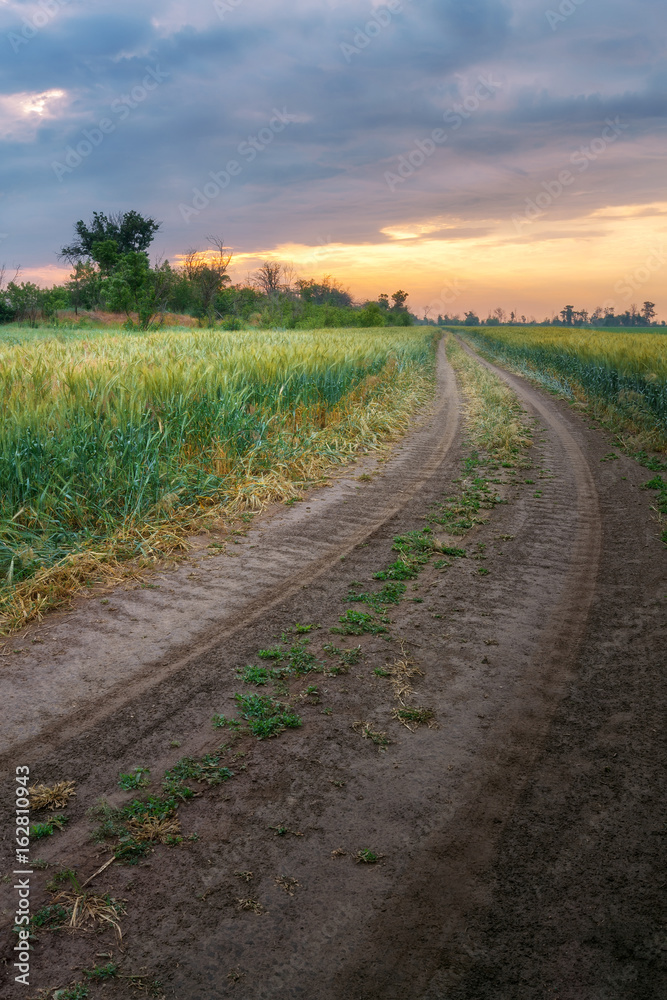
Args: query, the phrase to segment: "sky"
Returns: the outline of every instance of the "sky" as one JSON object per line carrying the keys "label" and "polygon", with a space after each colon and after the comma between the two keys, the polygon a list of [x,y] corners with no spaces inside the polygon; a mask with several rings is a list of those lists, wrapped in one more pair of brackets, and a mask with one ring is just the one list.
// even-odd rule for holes
{"label": "sky", "polygon": [[112,0],[0,0],[0,263],[45,286],[68,277],[57,251],[71,239],[74,223],[94,213],[135,209],[162,222],[151,250],[175,263],[187,250],[207,248],[209,236],[221,237],[234,251],[232,277],[241,282],[266,259],[288,262],[303,277],[335,276],[359,301],[404,288],[417,315],[478,313],[482,318],[496,307],[542,320],[564,307],[625,309],[649,299],[667,319],[667,62],[667,4],[662,0],[295,0]]}

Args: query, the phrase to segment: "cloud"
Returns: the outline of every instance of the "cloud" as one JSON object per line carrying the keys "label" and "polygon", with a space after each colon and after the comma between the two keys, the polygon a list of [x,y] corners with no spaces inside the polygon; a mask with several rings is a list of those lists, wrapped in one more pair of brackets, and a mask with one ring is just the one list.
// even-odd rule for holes
{"label": "cloud", "polygon": [[[94,4],[61,0],[56,13],[14,52],[8,35],[21,31],[39,5],[13,2],[0,6],[0,41],[5,50],[0,66],[0,230],[9,234],[2,246],[3,255],[40,268],[53,262],[55,251],[69,238],[73,222],[96,211],[136,208],[163,220],[158,249],[172,255],[218,231],[243,254],[278,246],[317,247],[320,238],[345,247],[420,241],[429,234],[464,247],[495,232],[502,239],[517,240],[517,232],[505,231],[513,213],[570,163],[571,155],[600,136],[606,117],[629,124],[621,138],[583,172],[550,212],[546,223],[554,238],[566,243],[574,221],[629,204],[648,219],[663,187],[667,102],[664,44],[667,10],[658,0],[606,0],[604,15],[588,0],[553,31],[542,0],[402,0],[399,10],[368,0],[297,0],[288,7],[276,0],[238,0],[222,12],[211,3],[103,0]],[[232,159],[244,168],[205,210],[186,224],[178,207]],[[384,176],[439,127],[448,137],[418,169],[390,192]],[[106,117],[116,126],[76,169],[57,178],[53,167]],[[275,108],[285,109],[295,120],[248,163],[238,149],[267,126]],[[159,86],[134,101],[151,66],[165,75]],[[474,105],[480,78],[495,80],[492,96]],[[519,238],[535,243],[533,232]]]}

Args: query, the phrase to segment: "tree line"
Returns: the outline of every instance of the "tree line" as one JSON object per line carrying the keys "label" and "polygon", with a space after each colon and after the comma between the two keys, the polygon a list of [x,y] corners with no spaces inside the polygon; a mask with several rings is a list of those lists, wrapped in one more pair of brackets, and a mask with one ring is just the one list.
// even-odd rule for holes
{"label": "tree line", "polygon": [[330,275],[320,279],[298,277],[291,266],[275,261],[266,261],[244,283],[234,284],[228,272],[234,255],[221,238],[210,236],[205,250],[189,249],[177,266],[164,259],[151,262],[148,251],[161,223],[134,210],[112,214],[96,212],[88,223],[80,219],[74,226],[74,239],[57,254],[72,268],[69,281],[45,290],[31,282],[19,281],[19,271],[6,283],[4,269],[0,269],[0,322],[20,321],[35,326],[40,319],[54,324],[62,310],[85,311],[103,310],[124,314],[126,328],[149,329],[160,325],[165,313],[185,314],[196,318],[200,324],[240,330],[247,325],[306,329],[333,326],[365,327],[389,325],[412,325],[416,320],[405,304],[409,294],[400,288],[390,296],[383,292],[376,301],[358,302]]}
{"label": "tree line", "polygon": [[[462,318],[460,314],[451,315],[439,315],[437,320],[426,320],[429,324],[443,326],[458,325],[462,326],[537,325],[576,327],[645,327],[659,324],[655,321],[656,311],[656,304],[650,301],[645,301],[640,310],[636,304],[632,304],[628,310],[617,314],[614,307],[598,307],[591,313],[584,309],[578,311],[571,305],[567,305],[556,315],[539,322],[533,316],[519,315],[512,311],[508,314],[500,307],[493,310],[486,319],[482,319],[473,311],[465,311]],[[664,321],[659,325],[666,325]]]}

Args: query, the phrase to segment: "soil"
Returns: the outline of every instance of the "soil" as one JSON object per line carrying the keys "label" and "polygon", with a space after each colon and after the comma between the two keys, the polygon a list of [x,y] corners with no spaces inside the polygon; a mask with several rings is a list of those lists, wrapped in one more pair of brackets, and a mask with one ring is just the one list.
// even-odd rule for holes
{"label": "soil", "polygon": [[[437,402],[384,461],[368,457],[292,507],[280,506],[254,518],[244,534],[202,536],[187,561],[144,580],[144,585],[87,598],[9,641],[1,659],[4,871],[14,871],[11,801],[15,767],[28,765],[34,782],[76,781],[66,828],[32,846],[32,855],[51,866],[32,875],[32,912],[52,900],[45,883],[63,866],[88,879],[110,856],[110,847],[92,841],[88,809],[102,797],[115,806],[133,798],[118,788],[118,772],[149,766],[157,793],[161,774],[181,757],[213,752],[228,736],[211,722],[214,713],[235,714],[234,693],[248,690],[236,674],[296,623],[318,623],[309,647],[326,662],[323,644],[362,649],[362,658],[344,674],[312,674],[289,682],[304,724],[267,741],[241,735],[227,754],[233,776],[178,809],[185,841],[177,846],[159,845],[135,866],[113,863],[90,884],[125,903],[122,944],[112,932],[39,931],[34,942],[29,989],[14,984],[12,921],[16,903],[11,876],[1,886],[5,975],[0,998],[47,996],[113,957],[121,975],[90,987],[90,998],[166,997],[181,1000],[321,998],[327,1000],[646,1000],[667,997],[665,910],[665,616],[667,555],[644,483],[652,475],[622,454],[573,407],[494,367],[517,393],[535,428],[531,470],[500,470],[502,503],[461,541],[468,555],[438,569],[433,559],[390,611],[389,634],[346,637],[330,632],[347,608],[370,609],[345,602],[352,580],[376,589],[372,575],[394,561],[393,536],[424,528],[431,505],[455,492],[467,449],[455,380],[441,348]],[[437,725],[406,728],[394,716],[397,704],[386,670],[406,657],[417,667],[412,703],[432,710]],[[362,736],[363,724],[391,741],[385,746]],[[355,858],[365,848],[379,856],[371,865]]]}

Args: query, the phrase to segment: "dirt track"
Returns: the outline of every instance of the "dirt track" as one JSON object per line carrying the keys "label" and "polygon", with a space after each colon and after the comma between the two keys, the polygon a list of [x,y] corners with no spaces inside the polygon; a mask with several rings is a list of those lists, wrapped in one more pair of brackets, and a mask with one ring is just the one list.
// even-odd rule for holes
{"label": "dirt track", "polygon": [[[41,934],[33,959],[32,988],[67,985],[102,952],[113,951],[125,973],[160,979],[164,996],[190,1000],[230,997],[413,1000],[644,1000],[667,997],[664,839],[665,552],[642,485],[651,475],[626,458],[604,462],[611,444],[566,406],[506,374],[536,424],[534,468],[498,486],[508,501],[464,539],[469,556],[440,571],[429,565],[391,614],[393,643],[374,635],[336,643],[362,646],[365,658],[345,676],[315,676],[320,696],[302,698],[303,727],[262,743],[244,739],[235,778],[181,808],[183,829],[200,837],[179,848],[158,847],[139,867],[111,867],[95,886],[127,901],[122,954],[110,936]],[[194,561],[152,581],[159,589],[118,592],[105,605],[87,600],[11,645],[26,652],[0,660],[0,696],[5,707],[3,770],[28,762],[36,781],[74,778],[78,788],[70,825],[32,853],[89,875],[109,856],[90,840],[86,809],[104,794],[115,805],[129,800],[116,786],[119,771],[144,764],[157,776],[180,756],[209,752],[224,738],[209,721],[214,712],[232,713],[237,671],[294,622],[321,622],[316,641],[328,642],[353,579],[369,586],[373,573],[391,561],[392,536],[422,527],[430,504],[451,493],[463,456],[455,381],[442,352],[436,409],[368,482],[355,479],[371,462],[299,504],[263,515],[225,554],[204,560],[206,538]],[[409,732],[390,717],[394,703],[388,682],[373,672],[400,656],[399,639],[424,674],[416,679],[417,701],[433,710],[440,728]],[[360,719],[392,740],[383,754],[351,728]],[[134,996],[126,981],[112,980],[90,996]],[[385,856],[377,866],[354,864],[354,854],[368,846]],[[265,913],[239,910],[241,896],[258,898]],[[274,880],[284,875],[299,881],[291,897]],[[0,997],[26,996],[25,989],[6,985]],[[12,912],[13,894],[3,886],[2,910]],[[40,871],[34,905],[47,901]],[[248,885],[233,874],[241,869],[254,872]],[[280,824],[303,835],[274,835]]]}

